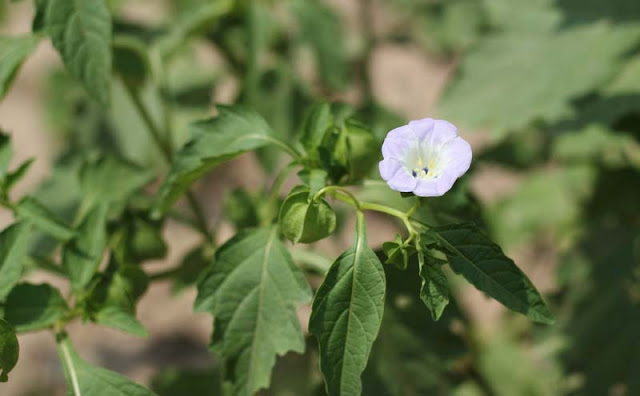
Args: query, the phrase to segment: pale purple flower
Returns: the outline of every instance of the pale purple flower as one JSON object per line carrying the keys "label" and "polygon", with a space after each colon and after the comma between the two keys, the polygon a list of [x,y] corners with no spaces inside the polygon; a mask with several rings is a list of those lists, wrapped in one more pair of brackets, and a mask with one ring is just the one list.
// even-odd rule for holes
{"label": "pale purple flower", "polygon": [[457,127],[446,121],[428,118],[420,120],[412,121],[408,124],[394,129],[388,133],[382,146],[383,159],[379,164],[379,172],[391,189],[403,192],[412,192],[416,195],[424,197],[441,196],[451,189],[455,181],[469,169],[472,156],[471,147],[467,142],[457,135]]}

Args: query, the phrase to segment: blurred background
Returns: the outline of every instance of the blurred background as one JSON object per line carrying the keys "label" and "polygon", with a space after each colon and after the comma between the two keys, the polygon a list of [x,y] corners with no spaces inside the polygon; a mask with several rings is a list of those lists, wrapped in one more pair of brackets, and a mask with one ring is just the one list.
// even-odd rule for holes
{"label": "blurred background", "polygon": [[[435,324],[415,293],[417,278],[410,273],[388,268],[388,303],[381,333],[364,377],[364,395],[549,396],[557,395],[640,396],[640,1],[634,0],[279,0],[262,1],[142,0],[131,2],[112,0],[115,44],[132,38],[153,49],[150,60],[158,70],[156,56],[162,58],[162,81],[145,82],[143,99],[158,120],[169,103],[176,147],[185,141],[185,124],[211,113],[214,103],[242,103],[259,111],[284,138],[294,132],[308,105],[320,99],[350,103],[381,139],[388,130],[413,118],[438,117],[453,121],[475,150],[471,171],[451,193],[432,203],[433,214],[480,222],[544,295],[558,319],[554,326],[535,325],[454,279],[455,302]],[[43,40],[19,71],[12,89],[0,103],[0,126],[13,137],[14,165],[35,157],[29,176],[15,189],[16,197],[31,190],[55,213],[68,213],[78,193],[73,180],[79,154],[110,151],[141,165],[163,167],[159,156],[121,81],[114,77],[112,107],[105,113],[65,71],[49,41]],[[138,317],[151,335],[142,339],[90,324],[73,324],[69,330],[81,355],[97,365],[119,371],[164,395],[217,395],[216,362],[207,349],[212,326],[209,316],[192,313],[194,274],[153,284],[139,302]],[[252,201],[273,180],[269,172],[281,164],[271,151],[243,156],[214,171],[196,185],[197,194],[221,243],[232,234],[233,222],[221,218],[221,211],[232,217],[234,204]],[[64,395],[64,378],[50,333],[20,335],[21,357],[7,384],[0,384],[0,395]],[[309,355],[288,355],[278,362],[269,395],[322,394],[313,340],[309,340]],[[169,255],[144,265],[158,272],[180,263],[198,243],[198,235],[171,221],[163,230]],[[0,0],[1,34],[30,33],[35,9],[30,1],[9,2]],[[394,237],[396,225],[385,217],[368,217],[373,248]],[[351,227],[344,225],[338,235],[315,246],[332,258],[351,244]],[[358,193],[370,200],[390,201],[398,197],[388,190],[364,187]],[[65,288],[57,278],[34,271],[28,278],[36,282],[46,280]],[[0,212],[3,225],[12,220],[10,211]],[[305,330],[309,307],[299,311]]]}

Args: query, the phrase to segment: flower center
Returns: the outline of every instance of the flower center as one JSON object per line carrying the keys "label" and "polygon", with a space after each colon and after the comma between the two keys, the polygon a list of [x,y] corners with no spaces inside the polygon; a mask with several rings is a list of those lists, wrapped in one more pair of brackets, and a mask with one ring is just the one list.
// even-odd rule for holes
{"label": "flower center", "polygon": [[428,166],[424,166],[424,163],[421,157],[418,157],[417,165],[411,172],[413,177],[423,179],[435,178],[439,177],[435,174],[434,163],[433,159],[429,160]]}

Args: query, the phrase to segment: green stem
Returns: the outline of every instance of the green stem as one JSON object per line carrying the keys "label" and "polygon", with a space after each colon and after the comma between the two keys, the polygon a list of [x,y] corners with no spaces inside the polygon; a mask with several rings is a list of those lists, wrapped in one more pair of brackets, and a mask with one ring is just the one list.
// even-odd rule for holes
{"label": "green stem", "polygon": [[[410,235],[411,240],[413,235],[418,234],[413,225],[410,216],[416,210],[418,203],[417,203],[406,213],[390,207],[380,204],[364,202],[360,202],[350,191],[338,186],[328,186],[317,192],[313,199],[317,199],[326,193],[331,193],[337,199],[353,205],[358,211],[369,210],[384,213],[402,220],[402,221]],[[421,226],[428,227],[422,223]]]}
{"label": "green stem", "polygon": [[[125,82],[124,85],[136,109],[140,115],[151,135],[155,144],[160,150],[166,162],[171,165],[173,151],[171,145],[163,137],[159,129],[155,124],[150,114],[142,101],[138,92],[135,88]],[[209,242],[213,242],[215,238],[209,230],[204,212],[198,201],[192,191],[188,190],[186,194],[187,200],[191,210],[195,216],[197,228]]]}
{"label": "green stem", "polygon": [[265,225],[270,224],[274,216],[277,209],[277,205],[280,191],[284,183],[287,179],[294,168],[298,165],[297,162],[291,162],[280,171],[276,177],[273,183],[268,201],[267,212],[264,217],[263,221]]}
{"label": "green stem", "polygon": [[348,190],[342,187],[336,186],[326,186],[318,191],[313,197],[312,200],[314,201],[318,199],[327,193],[331,193],[335,198],[352,205],[359,211],[363,209],[359,200]]}
{"label": "green stem", "polygon": [[76,396],[82,396],[80,389],[78,377],[74,363],[72,358],[72,354],[70,346],[70,341],[68,336],[66,332],[61,331],[56,334],[56,341],[58,348],[59,354],[63,362],[64,367],[66,367],[73,390],[73,394]]}
{"label": "green stem", "polygon": [[154,142],[160,150],[166,162],[171,164],[172,152],[172,148],[163,137],[159,128],[157,128],[151,116],[143,102],[137,90],[129,84],[123,82],[126,90],[133,103],[135,108],[138,112],[151,135]]}

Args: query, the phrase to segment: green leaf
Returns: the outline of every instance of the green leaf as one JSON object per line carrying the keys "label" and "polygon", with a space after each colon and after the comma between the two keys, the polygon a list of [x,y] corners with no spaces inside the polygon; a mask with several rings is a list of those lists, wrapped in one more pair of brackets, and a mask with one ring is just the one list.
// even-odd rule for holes
{"label": "green leaf", "polygon": [[199,246],[187,253],[182,260],[181,265],[171,278],[173,282],[172,289],[172,293],[177,293],[189,286],[190,286],[196,283],[200,276],[211,263],[213,254],[205,247]]}
{"label": "green leaf", "polygon": [[29,237],[30,233],[29,226],[25,223],[16,223],[4,229],[0,234],[0,301],[4,300],[14,286],[19,280],[22,273],[24,261],[26,257]]}
{"label": "green leaf", "polygon": [[382,319],[385,295],[385,277],[381,262],[373,251],[368,246],[363,214],[358,212],[356,240],[353,246],[339,257],[333,264],[316,294],[313,304],[309,327],[310,332],[318,338],[320,349],[320,365],[326,384],[327,393],[332,396],[337,395],[360,395],[362,386],[360,377],[366,366],[372,345],[377,336]]}
{"label": "green leaf", "polygon": [[334,118],[332,113],[330,104],[326,102],[322,102],[312,106],[307,112],[300,130],[300,141],[310,156],[314,154],[313,153],[321,144],[328,129],[334,125]]}
{"label": "green leaf", "polygon": [[99,324],[119,330],[140,337],[148,337],[149,333],[139,321],[135,317],[132,313],[115,306],[108,306],[98,311],[95,317],[95,322]]}
{"label": "green leaf", "polygon": [[167,211],[183,191],[187,189],[193,182],[206,172],[237,155],[273,143],[281,146],[285,144],[272,137],[273,133],[262,117],[255,113],[236,106],[226,106],[218,105],[219,113],[217,117],[191,124],[191,139],[175,156],[170,170],[159,191],[153,214],[157,216]]}
{"label": "green leaf", "polygon": [[35,198],[29,197],[25,197],[15,206],[15,212],[18,219],[30,222],[37,228],[45,232],[61,241],[66,241],[72,238],[75,234],[74,230],[68,226],[52,212],[41,204]]}
{"label": "green leaf", "polygon": [[215,317],[212,347],[223,359],[227,378],[233,381],[233,394],[240,396],[254,395],[258,390],[269,386],[271,372],[277,357],[291,351],[303,353],[305,345],[296,310],[299,305],[310,300],[310,291],[302,272],[293,262],[286,248],[278,238],[277,228],[273,227],[239,234],[221,247],[216,253],[214,263],[199,283],[195,309],[211,313]]}
{"label": "green leaf", "polygon": [[18,37],[0,36],[0,100],[2,100],[9,90],[12,83],[20,67],[26,59],[35,49],[40,39],[35,36],[27,35]]}
{"label": "green leaf", "polygon": [[146,396],[155,395],[154,393],[122,375],[102,368],[96,367],[86,362],[78,355],[66,333],[61,333],[56,336],[58,353],[63,365],[66,381],[67,379],[68,390],[67,394],[73,396],[99,395],[122,396]]}
{"label": "green leaf", "polygon": [[112,63],[111,42],[112,29],[111,24],[111,17],[106,2],[102,0],[87,0],[79,1],[57,0],[49,0],[46,11],[45,24],[54,46],[59,52],[66,67],[73,76],[82,82],[91,95],[97,99],[103,106],[108,106],[110,101],[110,85]]}
{"label": "green leaf", "polygon": [[348,81],[348,64],[345,54],[344,41],[340,21],[332,8],[317,0],[292,1],[294,13],[299,23],[300,37],[309,43],[315,54],[316,68],[321,80],[332,89],[344,88]]}
{"label": "green leaf", "polygon": [[127,36],[121,35],[115,37],[113,41],[113,64],[114,72],[118,74],[129,86],[142,86],[149,74],[150,70],[150,62],[148,58],[148,51],[143,41],[133,36]]}
{"label": "green leaf", "polygon": [[336,215],[326,200],[322,198],[314,201],[310,195],[308,186],[296,186],[285,200],[281,207],[279,218],[279,222],[280,228],[285,237],[296,243],[311,243],[322,239],[328,236],[335,230],[336,224]]}
{"label": "green leaf", "polygon": [[4,180],[7,174],[13,154],[13,150],[11,140],[11,136],[0,130],[0,179]]}
{"label": "green leaf", "polygon": [[118,256],[118,261],[135,264],[148,260],[165,258],[168,249],[162,234],[163,228],[163,221],[150,220],[145,213],[133,213],[128,211],[124,213],[119,225],[119,229],[114,234],[112,239],[116,241],[116,245],[112,250],[114,255]]}
{"label": "green leaf", "polygon": [[0,318],[0,382],[6,382],[8,378],[7,374],[14,368],[17,363],[19,355],[19,344],[14,329],[5,320]]}
{"label": "green leaf", "polygon": [[5,305],[5,319],[14,326],[17,332],[35,331],[51,327],[67,313],[68,309],[67,304],[57,289],[48,284],[42,284],[38,285],[26,283],[22,283],[15,286],[7,298]]}
{"label": "green leaf", "polygon": [[431,313],[433,320],[438,321],[449,302],[449,293],[447,279],[441,267],[446,262],[419,251],[418,255],[419,261],[419,272],[422,279],[422,285],[420,291],[420,297]]}
{"label": "green leaf", "polygon": [[84,195],[83,208],[88,209],[92,208],[103,203],[111,203],[120,204],[146,185],[155,177],[149,168],[142,168],[125,160],[110,156],[106,156],[91,160],[84,164],[80,172],[80,183]]}
{"label": "green leaf", "polygon": [[30,158],[21,163],[18,168],[13,171],[8,173],[5,178],[2,182],[2,187],[5,192],[9,192],[17,182],[19,182],[26,174],[35,160],[34,158]]}
{"label": "green leaf", "polygon": [[137,302],[147,289],[149,284],[148,278],[142,269],[137,266],[124,264],[110,266],[108,272],[101,275],[99,282],[87,299],[85,311],[89,313],[89,318],[99,324],[110,327],[142,337],[147,337],[148,333],[141,323],[136,320],[135,315]]}
{"label": "green leaf", "polygon": [[387,258],[384,264],[392,264],[399,268],[403,270],[407,268],[408,263],[409,253],[408,248],[400,235],[398,234],[393,241],[384,242],[382,246],[383,251]]}
{"label": "green leaf", "polygon": [[239,188],[228,192],[224,197],[223,204],[223,211],[227,220],[231,222],[238,231],[250,227],[256,227],[260,224],[262,208],[264,205],[264,200],[261,193],[249,192],[244,189]]}
{"label": "green leaf", "polygon": [[106,244],[106,230],[107,204],[102,204],[91,211],[88,215],[85,220],[78,228],[76,238],[66,245],[63,252],[62,263],[63,267],[69,275],[73,291],[76,293],[82,292],[93,276],[96,272],[101,261]]}
{"label": "green leaf", "polygon": [[[544,24],[545,28],[515,32],[508,30],[495,34],[479,43],[461,62],[459,77],[450,86],[444,97],[441,105],[444,116],[472,127],[489,127],[494,137],[501,138],[511,131],[521,128],[538,119],[553,121],[571,114],[571,100],[591,92],[604,84],[624,65],[623,56],[637,46],[640,35],[640,25],[618,26],[602,23],[596,23],[561,29],[557,26],[563,18],[552,16],[553,23],[546,22],[549,18],[546,11],[540,13],[540,19],[533,20],[527,25],[536,26]],[[512,2],[505,2],[510,15],[516,13],[523,18],[533,18],[534,13],[524,12]],[[548,8],[553,15],[554,2],[544,1],[541,8]],[[524,7],[535,2],[520,1]],[[575,64],[583,65],[576,72]],[[584,43],[589,43],[589,50],[585,49]],[[540,61],[553,58],[553,62]],[[520,27],[526,23],[517,23]]]}
{"label": "green leaf", "polygon": [[439,243],[437,247],[445,253],[452,269],[463,276],[479,290],[489,295],[510,309],[524,314],[534,321],[547,324],[554,323],[553,315],[534,286],[524,273],[519,269],[511,259],[504,255],[501,248],[493,242],[474,225],[470,224],[455,224],[446,226],[432,228],[426,233],[426,237],[435,239]]}

